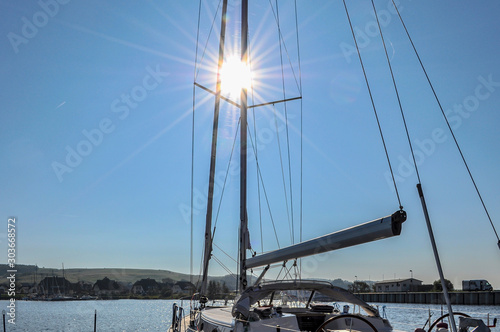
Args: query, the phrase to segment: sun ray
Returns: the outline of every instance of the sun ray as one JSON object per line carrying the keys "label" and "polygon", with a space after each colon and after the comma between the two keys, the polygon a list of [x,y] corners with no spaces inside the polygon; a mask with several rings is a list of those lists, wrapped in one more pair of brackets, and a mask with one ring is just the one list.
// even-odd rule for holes
{"label": "sun ray", "polygon": [[220,74],[221,82],[221,87],[222,93],[231,97],[239,97],[242,88],[250,89],[252,82],[252,74],[248,65],[244,64],[237,56],[229,56],[224,62],[222,66]]}

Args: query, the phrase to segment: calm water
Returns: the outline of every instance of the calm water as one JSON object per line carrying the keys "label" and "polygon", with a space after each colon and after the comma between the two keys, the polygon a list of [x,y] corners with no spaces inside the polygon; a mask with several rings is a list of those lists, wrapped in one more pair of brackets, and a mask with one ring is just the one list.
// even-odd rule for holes
{"label": "calm water", "polygon": [[[433,322],[443,314],[447,313],[446,306],[423,304],[398,304],[388,303],[378,304],[370,303],[374,305],[378,305],[381,315],[383,312],[383,306],[386,305],[385,312],[387,317],[391,323],[394,329],[405,331],[414,331],[415,328],[424,326],[429,317],[429,308],[431,312],[431,322]],[[480,318],[487,322],[488,312],[490,319],[490,323],[491,325],[494,317],[498,318],[500,323],[500,306],[479,306],[453,305],[453,311],[463,313],[476,318]],[[500,332],[500,328],[498,323],[496,328],[491,328],[491,332]],[[458,318],[456,318],[456,322],[458,325]],[[437,331],[434,327],[433,332]],[[424,328],[428,329],[429,325]]]}
{"label": "calm water", "polygon": [[[166,331],[170,324],[172,309],[173,300],[117,300],[113,301],[84,301],[62,302],[38,302],[16,301],[16,325],[7,324],[7,331],[93,331],[94,311],[97,310],[97,331]],[[417,327],[422,327],[427,319],[431,308],[433,320],[441,314],[441,306],[435,305],[401,304],[388,304],[378,304],[381,312],[384,305],[386,314],[395,329],[406,331],[412,331]],[[454,306],[454,311],[463,312],[475,317],[486,319],[488,311],[492,320],[495,316],[500,319],[500,306]],[[0,301],[0,309],[6,309],[8,301]],[[491,331],[500,332],[498,327]]]}

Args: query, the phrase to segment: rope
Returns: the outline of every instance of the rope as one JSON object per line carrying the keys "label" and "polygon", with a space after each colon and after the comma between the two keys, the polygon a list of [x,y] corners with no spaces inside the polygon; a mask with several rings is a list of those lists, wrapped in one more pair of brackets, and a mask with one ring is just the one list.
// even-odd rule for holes
{"label": "rope", "polygon": [[359,48],[348,11],[345,0],[343,2],[348,20],[355,45],[364,76],[371,102],[374,113],[377,123],[382,142],[389,167],[391,174],[395,190],[400,209],[403,209],[401,202],[400,197],[394,175],[388,152],[385,141],[376,109],[369,83],[364,65],[362,59]]}
{"label": "rope", "polygon": [[500,250],[500,238],[493,223],[490,215],[482,197],[467,163],[460,147],[457,140],[453,130],[447,118],[443,108],[435,90],[424,66],[414,44],[406,27],[403,21],[399,11],[393,0],[392,1],[402,25],[405,31],[414,51],[417,58],[424,73],[438,105],[441,112],[449,130],[468,173],[483,207],[497,239],[498,241],[497,243]]}

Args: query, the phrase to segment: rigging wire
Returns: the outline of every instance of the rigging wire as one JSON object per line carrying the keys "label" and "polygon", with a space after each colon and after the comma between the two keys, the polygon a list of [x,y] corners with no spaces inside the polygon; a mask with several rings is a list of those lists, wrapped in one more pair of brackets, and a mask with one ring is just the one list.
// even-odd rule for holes
{"label": "rigging wire", "polygon": [[[421,187],[420,178],[418,175],[418,170],[417,165],[415,161],[413,149],[411,145],[411,142],[406,125],[406,121],[404,121],[404,113],[400,103],[399,104],[405,127],[407,134],[407,138],[410,143],[410,147],[415,168],[417,173],[418,181],[417,187],[421,201],[422,207],[426,222],[432,247],[433,249],[435,260],[440,278],[443,288],[443,295],[448,308],[450,318],[449,325],[451,325],[454,332],[457,332],[453,316],[453,311],[449,297],[447,288],[445,284],[445,280],[434,236],[423,192]],[[388,55],[386,46],[380,26],[375,6],[373,0],[372,1],[372,5],[382,39],[387,60],[390,68],[394,86],[397,94],[397,89],[394,78]],[[400,101],[398,93],[398,102]]]}
{"label": "rigging wire", "polygon": [[[293,205],[293,192],[291,167],[290,148],[290,144],[288,122],[288,117],[287,105],[286,101],[283,106],[284,106],[285,119],[286,139],[287,150],[288,158],[288,168],[289,182],[290,200],[291,232],[291,236],[292,244],[296,243],[295,242],[294,220]],[[284,71],[282,45],[285,41],[280,37],[282,36],[281,32],[279,11],[278,0],[275,0],[276,8],[277,25],[278,29],[279,39],[280,59],[281,65],[281,75],[282,83],[283,99],[286,99],[286,93]]]}
{"label": "rigging wire", "polygon": [[[277,242],[278,248],[280,248],[280,245],[275,225],[273,216],[271,210],[267,193],[264,183],[264,182],[258,159],[256,159],[256,166],[258,169],[258,173],[260,177],[260,183],[262,183],[262,187],[267,205],[270,217],[274,232],[275,237]],[[254,141],[252,137],[251,131],[248,131],[249,135],[250,142],[253,149],[254,148],[255,149],[255,146]],[[255,150],[254,151],[255,154]]]}
{"label": "rigging wire", "polygon": [[224,254],[229,258],[236,263],[237,263],[237,262],[236,258],[235,260],[234,257],[231,256],[220,247],[217,244],[213,243],[213,245],[217,248]]}
{"label": "rigging wire", "polygon": [[[290,221],[291,220],[290,215],[290,211],[288,203],[287,187],[286,186],[285,173],[283,163],[283,159],[281,147],[281,142],[280,142],[278,126],[277,117],[277,113],[274,103],[273,106],[273,112],[275,125],[276,129],[277,145],[278,145],[279,157],[281,169],[283,188],[284,195],[287,215],[290,231],[292,231],[292,229]],[[290,239],[293,243],[293,235],[294,234],[290,233]],[[286,118],[285,121],[286,123]]]}
{"label": "rigging wire", "polygon": [[[299,218],[299,242],[302,242],[302,238],[303,214],[303,102],[301,97],[300,101],[300,189]],[[297,54],[299,74],[299,90],[300,96],[302,96],[302,88],[301,69],[300,46],[299,40],[298,21],[297,0],[294,1],[295,14],[296,36],[297,50]],[[299,266],[298,270],[299,278],[301,278],[301,273],[302,261],[300,258],[299,262]]]}
{"label": "rigging wire", "polygon": [[217,225],[220,210],[225,190],[227,180],[231,163],[235,146],[237,139],[237,135],[239,131],[240,125],[240,119],[237,124],[237,128],[236,129],[232,147],[226,172],[222,188],[221,195],[218,206],[215,220],[214,224],[214,228],[212,236],[212,240],[214,239],[215,233],[215,229]]}
{"label": "rigging wire", "polygon": [[213,254],[211,258],[219,264],[229,275],[237,280],[237,278],[235,274],[225,265],[223,264],[221,260],[217,258],[218,257],[214,255]]}
{"label": "rigging wire", "polygon": [[[297,79],[297,75],[295,73],[294,67],[293,67],[289,53],[285,43],[283,41],[283,47],[287,56],[288,61],[296,84],[298,89],[299,89],[300,93],[302,93],[301,88],[299,88],[299,84]],[[271,2],[271,0],[269,0],[269,3],[274,16],[276,22],[278,26],[279,39],[284,41],[284,39],[279,28],[278,18],[273,6]]]}
{"label": "rigging wire", "polygon": [[[190,209],[190,281],[193,285],[193,247],[194,239],[193,235],[194,223],[193,217],[194,213],[194,159],[195,125],[196,94],[196,86],[193,84],[193,88],[192,115],[192,122],[191,145],[191,176]],[[197,33],[195,51],[195,61],[193,77],[193,83],[195,82],[197,74],[198,54],[198,48],[200,28],[201,14],[201,0],[199,1],[198,16]]]}
{"label": "rigging wire", "polygon": [[195,54],[194,73],[194,78],[193,80],[195,83],[197,75],[198,57],[199,37],[200,33],[201,15],[201,0],[199,0],[198,14],[197,31],[196,37]]}
{"label": "rigging wire", "polygon": [[401,115],[405,130],[410,149],[413,161],[414,166],[416,171],[416,175],[419,183],[421,182],[419,172],[417,165],[414,151],[409,132],[400,97],[392,67],[388,53],[384,37],[381,28],[376,8],[373,0],[371,1],[372,5],[381,37],[384,48],[385,53],[391,76],[397,99]]}
{"label": "rigging wire", "polygon": [[[260,190],[261,190],[260,186],[259,175],[259,168],[256,168],[257,186],[257,198],[259,214],[260,233],[261,243],[261,251],[263,254],[264,250],[263,229],[262,218],[261,195]],[[248,60],[250,71],[252,67],[251,43],[249,43],[248,48]],[[253,79],[251,75],[250,76],[251,90],[251,94],[252,104],[256,104],[254,98]],[[252,113],[254,133],[255,137],[257,137],[255,110],[253,110]],[[255,155],[256,161],[258,158],[258,147],[256,143],[255,150]]]}
{"label": "rigging wire", "polygon": [[290,272],[296,265],[296,259],[295,259],[293,264],[288,269],[286,265],[288,262],[287,260],[282,263],[281,265],[281,269],[278,274],[275,280],[280,280],[281,273],[284,271],[284,272],[283,276],[281,280],[286,280],[287,277],[289,277],[289,279],[294,279],[291,273]]}
{"label": "rigging wire", "polygon": [[296,264],[296,260],[294,260],[294,264],[293,262],[292,266],[289,267],[286,272],[285,277],[285,279],[287,275],[288,275],[290,279],[294,279],[292,275],[291,270],[296,266],[295,262]]}
{"label": "rigging wire", "polygon": [[200,258],[199,269],[198,278],[196,284],[196,286],[201,286],[201,280],[203,272],[203,255],[201,255]]}
{"label": "rigging wire", "polygon": [[423,64],[414,44],[407,28],[396,5],[393,0],[392,1],[393,5],[397,13],[401,23],[405,31],[414,51],[417,58],[424,73],[438,105],[441,112],[449,130],[464,164],[478,196],[480,200],[484,210],[487,216],[493,230],[498,241],[497,244],[500,250],[500,238],[494,225],[491,217],[486,206],[471,172],[471,171],[466,161],[463,153],[459,145],[453,130],[450,124],[435,90],[431,81]]}
{"label": "rigging wire", "polygon": [[399,193],[395,179],[394,174],[390,160],[387,148],[385,141],[376,109],[372,93],[370,87],[365,68],[362,59],[361,55],[355,34],[353,28],[352,24],[348,10],[345,0],[343,2],[346,13],[349,23],[351,31],[356,48],[358,56],[362,69],[365,80],[369,94],[372,106],[377,123],[382,142],[392,178],[396,194],[400,209],[403,209],[401,202]]}
{"label": "rigging wire", "polygon": [[[261,193],[261,189],[260,186],[259,175],[260,169],[256,167],[257,186],[258,196],[257,201],[258,199],[259,220],[260,227],[261,247],[261,252],[264,252],[263,227],[262,220]],[[255,111],[252,112],[254,124],[254,134],[256,138],[257,136],[256,130]],[[257,161],[258,146],[256,146],[255,149],[255,157]],[[252,92],[252,96],[253,98],[253,94]]]}
{"label": "rigging wire", "polygon": [[[219,3],[213,18],[209,33],[207,37],[205,45],[201,58],[199,62],[200,63],[202,62],[205,56],[208,47],[208,43],[210,39],[210,37],[214,29],[216,21],[217,14],[221,8],[222,0],[219,0]],[[200,71],[198,70],[201,68],[197,68],[195,62],[195,82]],[[200,17],[201,7],[201,0],[200,1],[200,5],[198,21],[198,34],[199,34]],[[198,35],[197,37],[197,42],[196,49],[198,49]]]}
{"label": "rigging wire", "polygon": [[302,87],[301,68],[301,64],[300,49],[298,25],[298,15],[297,4],[297,0],[295,0],[294,2],[295,16],[296,36],[297,52],[298,68],[299,74],[298,72],[299,82],[299,87],[298,85],[300,96],[302,96]]}
{"label": "rigging wire", "polygon": [[[293,275],[290,273],[291,270],[294,266],[294,264],[288,268],[287,269],[286,265],[288,261],[286,261],[283,263],[283,267],[285,272],[282,280],[286,280],[287,276],[288,277],[291,279],[295,279],[291,276]],[[296,262],[296,260],[293,261]]]}
{"label": "rigging wire", "polygon": [[286,265],[287,261],[284,261],[281,266],[281,268],[277,276],[276,275],[276,280],[279,280],[281,274],[286,267]]}

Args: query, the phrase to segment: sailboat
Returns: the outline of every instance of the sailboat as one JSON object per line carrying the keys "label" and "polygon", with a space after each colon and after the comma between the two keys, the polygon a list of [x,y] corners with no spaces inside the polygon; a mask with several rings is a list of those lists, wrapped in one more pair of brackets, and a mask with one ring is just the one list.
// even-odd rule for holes
{"label": "sailboat", "polygon": [[[195,81],[195,87],[200,88],[214,96],[215,100],[210,170],[204,244],[204,254],[200,292],[193,296],[190,311],[175,304],[171,328],[172,332],[189,331],[293,331],[376,331],[386,332],[394,331],[389,321],[375,308],[348,291],[321,280],[305,279],[298,277],[275,281],[266,281],[266,275],[271,265],[295,262],[300,258],[389,238],[400,235],[407,216],[400,203],[398,209],[388,215],[339,231],[335,231],[319,237],[265,253],[247,256],[251,248],[248,227],[247,198],[247,157],[250,146],[248,139],[248,116],[249,110],[262,106],[286,103],[301,99],[301,96],[270,101],[250,106],[247,86],[238,87],[239,99],[232,99],[222,95],[222,68],[226,58],[225,54],[226,16],[228,1],[222,0],[216,90],[211,89]],[[217,152],[217,135],[219,107],[222,102],[228,102],[239,109],[240,161],[239,165],[240,187],[240,202],[238,248],[238,294],[231,306],[209,306],[207,296],[208,270],[213,248],[212,223],[215,170],[215,163]],[[248,0],[241,0],[241,20],[240,37],[241,43],[239,57],[244,69],[249,61],[248,28]],[[261,274],[256,279],[248,278],[249,269],[262,268]],[[424,213],[426,209],[422,188],[418,186]],[[342,307],[331,304],[342,303]],[[450,318],[454,316],[450,310]]]}

